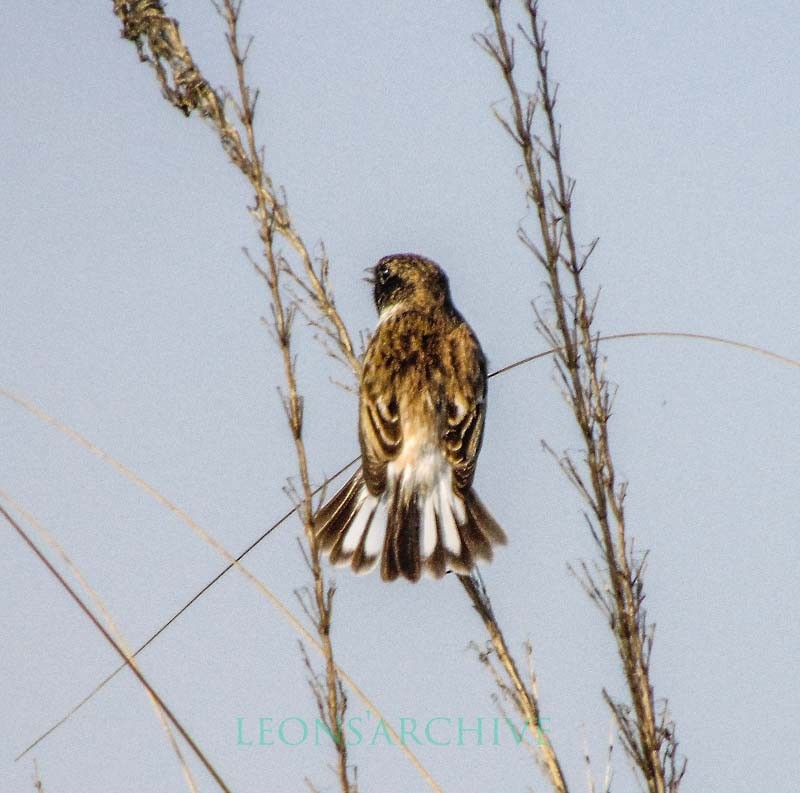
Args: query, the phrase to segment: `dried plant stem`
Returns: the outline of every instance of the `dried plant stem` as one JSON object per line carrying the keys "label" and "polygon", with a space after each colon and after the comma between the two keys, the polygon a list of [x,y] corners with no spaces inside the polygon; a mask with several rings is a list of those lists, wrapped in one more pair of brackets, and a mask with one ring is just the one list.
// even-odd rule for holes
{"label": "dried plant stem", "polygon": [[0,504],[0,514],[10,524],[58,582],[66,591],[117,653],[125,660],[140,683],[160,710],[177,730],[224,793],[231,792],[214,767],[202,752],[183,726],[153,688],[134,663],[130,661],[125,651],[115,640],[99,621],[70,585],[55,568],[15,519]]}
{"label": "dried plant stem", "polygon": [[[588,505],[587,522],[603,557],[606,581],[598,584],[584,565],[586,591],[603,611],[614,634],[629,690],[631,705],[617,702],[604,690],[604,697],[615,714],[624,746],[652,793],[677,791],[686,765],[678,763],[674,725],[669,721],[665,705],[658,717],[649,672],[654,627],[645,619],[643,583],[644,558],[635,561],[632,541],[627,538],[624,513],[625,483],[617,484],[608,432],[612,395],[604,373],[593,323],[596,298],[588,298],[581,276],[597,241],[579,255],[573,232],[571,206],[574,183],[564,175],[561,152],[561,130],[555,115],[556,91],[548,75],[548,52],[536,1],[524,0],[528,25],[519,28],[534,56],[537,84],[534,94],[524,102],[514,74],[515,61],[514,40],[506,33],[500,0],[486,0],[494,21],[494,36],[479,36],[479,42],[500,67],[511,99],[510,118],[498,118],[521,151],[527,180],[527,194],[536,214],[540,244],[534,243],[522,228],[519,234],[547,275],[552,320],[537,312],[539,330],[556,352],[556,365],[561,384],[583,438],[585,465],[579,465],[567,454],[557,456],[559,464]],[[540,136],[535,130],[535,120],[540,117],[544,130]]]}
{"label": "dried plant stem", "polygon": [[[210,124],[218,134],[223,148],[234,165],[253,183],[254,174],[251,141],[244,141],[240,130],[227,114],[226,105],[230,97],[224,92],[215,91],[204,76],[181,37],[178,21],[166,15],[161,0],[113,0],[113,10],[122,23],[122,36],[133,43],[141,60],[153,68],[165,99],[186,115],[196,112]],[[259,190],[271,216],[273,232],[287,242],[300,261],[300,273],[283,261],[288,273],[312,302],[319,315],[319,328],[337,349],[336,355],[355,372],[360,371],[360,364],[351,339],[337,309],[328,276],[329,263],[323,251],[316,265],[308,247],[294,225],[285,199],[279,195],[266,171],[261,167]],[[220,14],[238,21],[242,3],[226,1],[222,4],[214,3]],[[254,112],[259,92],[250,93],[248,89],[248,102]],[[249,44],[241,52],[242,64],[246,61]],[[242,108],[237,108],[237,114],[241,115]]]}
{"label": "dried plant stem", "polygon": [[[671,331],[640,331],[599,336],[598,341],[605,341],[646,338],[664,338],[706,341],[754,353],[770,359],[800,369],[800,361],[746,342],[702,334]],[[208,582],[134,651],[133,656],[137,656],[186,610],[262,540],[281,525],[296,512],[298,508],[292,507],[236,557],[230,556],[231,561],[212,579]],[[126,469],[84,438],[23,398],[0,387],[0,395],[15,403],[42,421],[51,425],[106,461],[139,486],[140,482]],[[128,664],[122,663],[62,717],[33,741],[15,757],[15,761],[19,760],[70,718],[77,710],[85,704],[111,680],[120,671],[126,668]],[[490,373],[490,378],[555,354],[556,349],[550,349],[516,361]],[[314,496],[347,468],[357,462],[357,457],[330,477],[313,492]],[[411,760],[419,769],[427,780],[427,772],[419,766],[416,758],[412,756]],[[348,676],[340,669],[340,675],[355,689]],[[607,770],[607,780],[610,774],[610,764]],[[373,711],[380,718],[378,711]]]}
{"label": "dried plant stem", "polygon": [[347,758],[347,744],[341,731],[347,702],[343,686],[336,670],[330,633],[334,586],[327,584],[323,574],[313,524],[312,490],[303,435],[303,409],[298,390],[291,336],[294,307],[285,305],[280,283],[283,261],[275,246],[275,228],[279,221],[265,175],[263,155],[257,148],[254,127],[255,95],[251,93],[245,78],[245,57],[239,46],[237,26],[240,4],[235,5],[229,0],[225,0],[221,11],[228,25],[228,43],[236,68],[239,91],[239,117],[246,134],[248,167],[246,173],[254,189],[256,209],[266,266],[256,265],[256,269],[267,285],[271,299],[274,332],[282,355],[287,392],[284,398],[284,406],[294,442],[301,485],[300,509],[309,549],[307,558],[313,579],[313,603],[308,612],[313,619],[322,645],[325,662],[325,683],[317,697],[320,715],[334,739],[337,754],[339,782],[343,793],[351,791]]}
{"label": "dried plant stem", "polygon": [[[54,536],[29,512],[17,501],[5,491],[0,488],[0,499],[8,503],[22,518],[26,523],[34,528],[40,537],[56,552],[84,590],[92,600],[98,612],[102,615],[109,633],[125,656],[125,665],[138,668],[133,654],[116,623],[98,592],[91,586],[84,575]],[[168,718],[150,691],[145,688],[146,693],[161,724],[171,748],[177,759],[189,789],[193,793],[197,793],[197,785],[174,735]]]}
{"label": "dried plant stem", "polygon": [[[471,576],[459,576],[459,580],[484,624],[489,635],[492,648],[498,662],[507,675],[507,682],[491,667],[495,674],[495,678],[502,692],[511,702],[532,730],[537,730],[541,722],[538,696],[533,686],[526,686],[513,657],[509,651],[503,634],[496,619],[484,584],[478,573]],[[537,759],[547,776],[553,788],[560,793],[567,793],[568,787],[556,753],[549,738],[537,740]],[[489,659],[485,657],[485,662],[491,666]]]}
{"label": "dried plant stem", "polygon": [[[544,335],[555,349],[566,392],[575,400],[576,417],[587,444],[597,452],[588,454],[590,481],[585,485],[572,461],[566,455],[560,462],[595,512],[606,557],[619,562],[615,570],[608,564],[617,606],[628,618],[614,623],[623,656],[630,659],[629,687],[636,690],[642,724],[655,724],[651,692],[639,673],[649,660],[649,647],[629,617],[643,616],[633,598],[633,566],[628,563],[622,511],[623,487],[616,491],[605,426],[610,406],[609,391],[598,367],[597,338],[591,333],[592,307],[586,299],[580,276],[589,254],[579,259],[571,225],[570,206],[572,188],[561,168],[560,135],[553,112],[555,97],[550,95],[545,51],[534,3],[526,3],[532,31],[523,33],[535,52],[541,88],[533,100],[524,103],[513,79],[513,42],[505,33],[498,0],[486,0],[495,21],[496,41],[484,37],[481,42],[498,62],[508,85],[513,107],[511,122],[499,119],[520,146],[530,182],[529,195],[537,213],[544,249],[542,253],[523,232],[523,238],[548,272],[555,322],[552,326],[542,322]],[[317,274],[306,248],[292,226],[285,204],[278,200],[249,131],[246,145],[225,115],[224,103],[205,81],[182,42],[175,22],[164,15],[158,0],[124,3],[117,0],[114,7],[124,24],[124,35],[135,43],[141,57],[153,66],[167,99],[187,114],[196,109],[213,123],[231,159],[254,185],[257,197],[256,210],[266,251],[266,266],[259,269],[273,295],[273,307],[279,306],[278,274],[286,271],[318,310],[327,339],[336,342],[339,357],[358,375],[360,367],[344,324],[336,310],[327,284],[327,262],[324,257]],[[239,76],[241,103],[237,111],[242,128],[252,131],[252,114],[257,96],[251,101],[242,77],[244,56],[234,55]],[[287,332],[293,314],[280,307],[275,316],[276,335],[283,350],[288,383],[293,379]],[[275,233],[290,243],[302,262],[299,272],[275,254],[273,245]],[[290,384],[286,408],[296,441],[300,443],[301,402]],[[547,144],[531,133],[533,117],[539,103],[544,108]],[[646,728],[640,742],[646,765],[653,766],[654,730]],[[541,151],[554,162],[555,185],[548,187],[542,176]],[[565,295],[560,279],[560,264],[571,273],[575,295],[571,303]],[[483,617],[494,645],[503,636],[489,608]],[[221,12],[236,23],[239,7],[226,2]],[[307,472],[303,487],[305,525],[309,526]],[[326,599],[315,574],[315,602],[320,605]],[[298,447],[300,471],[306,469],[304,450]],[[318,565],[311,540],[310,566]],[[330,629],[323,615],[320,622],[322,633]],[[617,521],[618,532],[615,538],[609,522]]]}
{"label": "dried plant stem", "polygon": [[33,779],[34,784],[34,788],[37,793],[45,793],[44,786],[41,780],[37,761],[34,758],[33,764],[34,768]]}
{"label": "dried plant stem", "polygon": [[[675,331],[635,331],[600,335],[594,337],[596,342],[653,338],[675,339],[708,342],[750,352],[780,363],[800,369],[800,361],[765,348],[746,342],[712,335],[696,333]],[[497,376],[529,363],[563,351],[562,347],[558,346],[515,361],[490,373],[489,378]]]}
{"label": "dried plant stem", "polygon": [[[799,369],[800,361],[747,342],[704,334],[672,331],[638,331],[598,336],[598,341],[607,341],[650,338],[684,339],[696,341],[705,341],[750,352]],[[134,657],[140,653],[200,597],[273,531],[296,513],[298,507],[292,507],[237,556],[209,581],[133,652]],[[0,388],[0,396],[7,398],[32,414],[80,443],[103,458],[105,454],[34,405],[6,389]],[[102,681],[63,717],[37,738],[14,759],[19,760],[86,703],[120,671],[126,668],[127,664],[123,663]],[[557,349],[552,348],[513,362],[490,373],[489,378],[501,375],[532,362],[546,358],[556,353]],[[356,457],[318,486],[312,495],[316,496],[334,479],[361,458]]]}
{"label": "dried plant stem", "polygon": [[[0,389],[0,393],[71,439],[116,470],[120,474],[170,512],[217,552],[231,567],[235,567],[274,607],[302,638],[322,655],[323,651],[320,642],[304,626],[284,603],[255,575],[187,513],[124,464],[95,445],[88,439],[33,404],[4,389]],[[338,666],[336,671],[372,714],[385,725],[395,745],[403,752],[433,791],[439,793],[441,789],[410,748],[408,742],[404,742],[372,700],[345,670]],[[48,734],[69,718],[69,713],[44,735]],[[39,742],[44,736],[40,736],[29,748]]]}
{"label": "dried plant stem", "polygon": [[[290,273],[295,283],[302,286],[322,317],[321,328],[335,341],[341,358],[357,370],[359,366],[349,336],[337,313],[327,279],[327,260],[323,257],[318,273],[314,268],[310,253],[292,223],[285,201],[279,199],[264,164],[264,151],[257,146],[254,122],[258,91],[251,90],[246,78],[245,67],[249,45],[241,47],[239,31],[241,1],[225,0],[214,5],[227,26],[227,43],[236,71],[238,96],[220,95],[212,90],[181,39],[177,23],[165,15],[159,0],[131,2],[114,1],[114,10],[123,23],[123,36],[134,42],[141,58],[153,66],[166,99],[187,114],[196,109],[213,124],[230,159],[250,183],[256,201],[253,210],[262,244],[263,265],[251,260],[267,287],[271,306],[272,329],[282,357],[286,389],[282,400],[294,443],[301,490],[295,493],[308,544],[307,559],[313,579],[313,595],[308,612],[315,624],[325,660],[324,697],[317,696],[321,718],[335,739],[339,783],[343,793],[352,791],[347,760],[347,745],[341,732],[347,701],[335,664],[330,633],[334,588],[325,582],[313,528],[313,502],[303,431],[303,402],[299,394],[292,343],[292,328],[296,310],[295,302],[285,302],[280,276]],[[288,243],[300,260],[303,275],[297,275],[286,257],[277,249],[278,239]],[[235,121],[227,116],[226,105],[234,107]]]}

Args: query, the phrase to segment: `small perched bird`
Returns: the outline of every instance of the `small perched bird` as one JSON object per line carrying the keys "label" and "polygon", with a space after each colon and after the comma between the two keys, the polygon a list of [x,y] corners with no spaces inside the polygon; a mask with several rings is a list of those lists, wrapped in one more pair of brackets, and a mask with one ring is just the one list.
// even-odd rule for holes
{"label": "small perched bird", "polygon": [[398,254],[382,258],[372,270],[375,305],[379,313],[378,325],[366,351],[360,383],[359,404],[359,436],[362,455],[361,468],[315,516],[314,524],[320,546],[335,564],[349,564],[355,572],[369,572],[380,559],[382,580],[389,581],[402,577],[417,582],[423,569],[438,579],[448,570],[467,574],[478,559],[492,560],[492,544],[504,544],[507,537],[471,488],[484,427],[487,379],[485,358],[475,334],[452,304],[447,276],[435,262],[418,255]]}

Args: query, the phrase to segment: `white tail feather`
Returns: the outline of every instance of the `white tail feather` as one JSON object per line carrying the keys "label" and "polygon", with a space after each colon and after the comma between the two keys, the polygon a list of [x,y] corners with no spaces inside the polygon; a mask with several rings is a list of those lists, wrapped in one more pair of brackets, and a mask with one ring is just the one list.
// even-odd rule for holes
{"label": "white tail feather", "polygon": [[347,555],[352,554],[357,548],[368,521],[377,506],[377,499],[373,496],[367,495],[365,490],[365,495],[360,498],[355,516],[346,534],[342,544],[342,552]]}
{"label": "white tail feather", "polygon": [[341,546],[341,555],[337,561],[337,565],[344,566],[349,564],[365,533],[363,552],[363,560],[368,563],[360,569],[360,573],[367,573],[378,563],[384,543],[387,528],[388,516],[388,490],[379,497],[370,494],[362,484],[362,491],[359,495],[358,504],[352,521],[347,530]]}
{"label": "white tail feather", "polygon": [[450,477],[444,477],[439,480],[439,486],[436,492],[436,510],[439,516],[443,533],[442,539],[446,549],[454,555],[458,556],[461,552],[461,539],[454,516],[452,507]]}
{"label": "white tail feather", "polygon": [[434,494],[430,492],[424,496],[420,495],[418,503],[418,507],[422,516],[421,523],[421,559],[428,559],[434,552],[438,543],[438,533],[436,523],[434,499]]}
{"label": "white tail feather", "polygon": [[448,490],[450,501],[450,506],[453,512],[456,521],[459,526],[464,525],[467,521],[465,505],[463,499],[456,494],[450,485]]}
{"label": "white tail feather", "polygon": [[388,501],[384,496],[378,500],[377,506],[374,511],[372,520],[370,524],[365,542],[364,551],[367,558],[374,556],[377,561],[383,547],[387,527],[388,517]]}
{"label": "white tail feather", "polygon": [[359,572],[366,572],[374,567],[380,559],[385,544],[390,507],[395,497],[395,490],[400,487],[401,498],[412,498],[419,513],[419,554],[422,562],[433,558],[440,546],[448,557],[460,557],[463,547],[459,527],[465,525],[468,519],[464,500],[452,489],[452,471],[442,456],[437,452],[424,455],[418,467],[389,465],[386,487],[380,496],[371,495],[362,482],[352,520],[345,532],[336,561],[340,565],[349,565],[358,548],[363,548],[359,558]]}

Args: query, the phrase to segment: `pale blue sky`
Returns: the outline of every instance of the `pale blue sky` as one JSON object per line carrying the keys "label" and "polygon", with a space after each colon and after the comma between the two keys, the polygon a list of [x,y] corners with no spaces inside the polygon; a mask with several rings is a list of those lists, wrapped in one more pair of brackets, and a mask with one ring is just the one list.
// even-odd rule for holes
{"label": "pale blue sky", "polygon": [[[209,130],[167,106],[106,4],[23,4],[1,26],[4,112],[0,164],[0,386],[17,392],[84,434],[161,490],[236,552],[286,510],[285,480],[296,468],[276,389],[282,382],[278,353],[258,319],[267,312],[266,296],[239,249],[258,244],[246,209],[249,193]],[[546,3],[553,75],[557,80],[567,169],[577,179],[576,220],[580,240],[601,239],[588,277],[602,289],[599,331],[675,330],[732,336],[800,359],[797,331],[800,74],[796,54],[800,20],[795,3]],[[489,110],[504,94],[499,74],[470,38],[490,23],[482,2],[251,2],[242,22],[256,35],[250,77],[262,90],[259,125],[274,180],[286,187],[296,222],[308,243],[326,242],[340,308],[354,332],[372,327],[375,316],[361,270],[386,253],[409,250],[436,258],[450,274],[454,300],[476,330],[494,367],[542,349],[529,302],[543,295],[542,278],[514,234],[526,211],[516,168],[519,158]],[[630,480],[628,517],[639,548],[649,547],[648,614],[658,623],[653,668],[657,696],[668,695],[689,766],[684,791],[794,790],[800,772],[796,677],[800,638],[795,603],[799,561],[797,370],[744,352],[687,341],[640,340],[607,344],[609,376],[620,387],[611,435],[619,473]],[[595,554],[575,495],[539,444],[575,448],[578,441],[546,361],[493,380],[477,488],[511,538],[484,574],[501,623],[515,649],[527,638],[535,648],[543,713],[574,791],[584,790],[583,735],[601,773],[610,721],[600,690],[624,691],[612,638],[565,566]],[[72,442],[3,399],[0,403],[0,483],[53,531],[108,603],[130,643],[138,644],[217,571],[222,561],[180,522]],[[315,718],[294,632],[241,577],[231,572],[141,658],[144,670],[236,791],[301,789],[306,774],[324,791],[335,790],[331,753],[312,746],[236,747],[236,717]],[[334,641],[338,659],[391,718],[494,718],[490,681],[466,645],[485,637],[456,581],[390,584],[337,571]],[[0,790],[31,791],[31,762],[13,763],[15,754],[91,689],[117,662],[101,639],[9,529],[0,532],[0,680]],[[141,690],[126,673],[35,751],[48,792],[181,790],[180,772]],[[354,399],[329,381],[342,374],[304,337],[299,366],[315,482],[357,453]],[[418,747],[421,759],[446,791],[545,789],[530,757],[507,739],[498,746]],[[232,85],[220,24],[206,2],[175,0],[169,4],[195,57],[213,79]],[[293,521],[248,556],[250,567],[294,609],[294,590],[307,580]],[[422,791],[425,784],[396,749],[362,745],[351,752],[364,790]],[[617,745],[615,791],[636,786]],[[365,713],[352,696],[352,716]]]}

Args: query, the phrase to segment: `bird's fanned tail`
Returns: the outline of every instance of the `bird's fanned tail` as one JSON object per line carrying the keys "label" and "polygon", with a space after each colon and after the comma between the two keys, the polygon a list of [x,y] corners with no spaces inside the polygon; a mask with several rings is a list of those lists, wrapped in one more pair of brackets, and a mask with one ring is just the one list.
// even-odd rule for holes
{"label": "bird's fanned tail", "polygon": [[380,496],[369,494],[360,469],[314,517],[315,529],[321,550],[329,554],[332,563],[351,566],[356,573],[366,573],[380,562],[382,580],[389,581],[402,577],[416,582],[424,570],[437,579],[448,570],[467,575],[478,560],[490,561],[493,555],[492,546],[506,543],[506,535],[472,489],[458,495],[447,482],[424,493],[402,488],[391,482]]}

